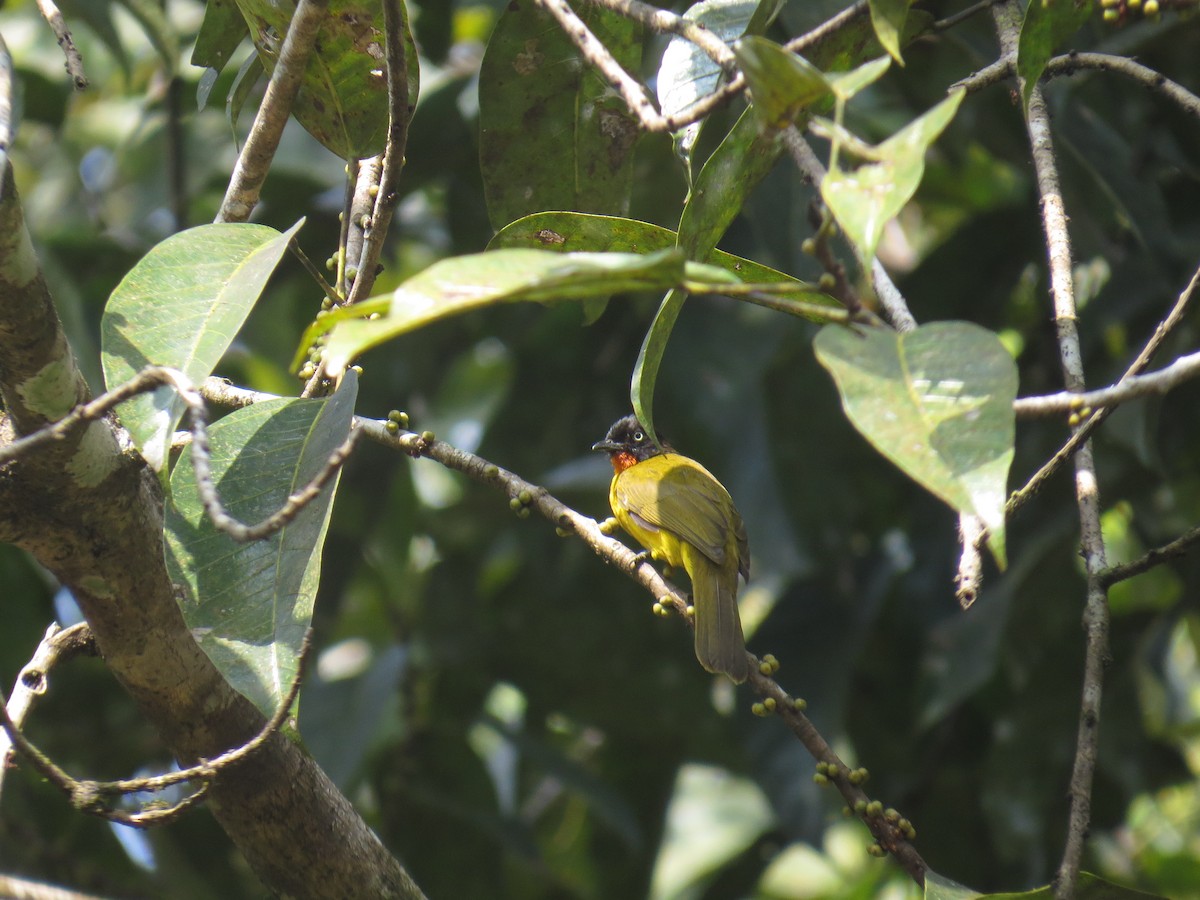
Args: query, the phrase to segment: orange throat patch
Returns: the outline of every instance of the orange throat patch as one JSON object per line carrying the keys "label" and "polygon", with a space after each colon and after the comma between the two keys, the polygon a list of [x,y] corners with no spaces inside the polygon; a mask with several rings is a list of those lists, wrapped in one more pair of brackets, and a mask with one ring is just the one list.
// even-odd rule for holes
{"label": "orange throat patch", "polygon": [[619,474],[634,465],[638,462],[637,458],[631,453],[627,451],[616,451],[609,456],[615,473]]}

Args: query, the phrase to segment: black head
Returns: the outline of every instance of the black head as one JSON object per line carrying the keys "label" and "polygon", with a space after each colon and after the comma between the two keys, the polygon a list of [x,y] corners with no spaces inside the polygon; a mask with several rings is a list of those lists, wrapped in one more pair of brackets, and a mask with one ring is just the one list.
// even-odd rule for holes
{"label": "black head", "polygon": [[605,451],[611,454],[622,453],[630,454],[639,462],[662,453],[667,446],[658,447],[646,430],[634,415],[628,415],[618,420],[612,425],[604,439],[594,444],[592,450]]}

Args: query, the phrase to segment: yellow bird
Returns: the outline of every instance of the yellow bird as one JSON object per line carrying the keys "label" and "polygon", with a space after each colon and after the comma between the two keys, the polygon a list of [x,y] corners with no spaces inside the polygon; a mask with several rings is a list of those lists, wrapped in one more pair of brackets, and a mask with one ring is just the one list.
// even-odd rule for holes
{"label": "yellow bird", "polygon": [[738,575],[749,577],[749,549],[745,525],[728,492],[713,475],[696,461],[675,452],[669,445],[657,446],[634,415],[619,419],[592,449],[609,453],[615,474],[610,485],[610,504],[617,522],[656,559],[686,571],[691,581],[695,611],[695,653],[702,666],[710,672],[724,673],[736,683],[744,682],[750,671],[737,603]]}

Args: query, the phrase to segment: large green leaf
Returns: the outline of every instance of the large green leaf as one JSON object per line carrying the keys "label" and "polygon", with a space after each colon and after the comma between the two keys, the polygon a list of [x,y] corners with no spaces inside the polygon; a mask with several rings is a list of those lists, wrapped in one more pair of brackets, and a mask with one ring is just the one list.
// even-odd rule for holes
{"label": "large green leaf", "polygon": [[[1055,893],[1052,884],[1025,892],[982,893],[971,890],[931,871],[927,871],[925,881],[925,900],[1053,900]],[[1117,885],[1086,872],[1081,872],[1078,879],[1075,895],[1076,900],[1167,900],[1159,896]]]}
{"label": "large green leaf", "polygon": [[[298,652],[311,619],[320,575],[322,549],[337,481],[333,481],[283,529],[264,541],[239,543],[215,529],[200,503],[190,454],[183,457],[171,476],[172,500],[166,515],[165,554],[173,581],[182,587],[182,612],[197,641],[231,685],[269,716],[283,699],[296,673]],[[357,389],[356,375],[350,371],[335,394],[327,399],[284,399],[267,401],[233,412],[210,427],[212,478],[228,513],[250,525],[276,512],[290,496],[311,481],[349,432]]]}
{"label": "large green leaf", "polygon": [[[196,384],[212,373],[248,315],[302,221],[284,233],[263,225],[226,223],[201,226],[173,235],[156,246],[129,272],[112,293],[101,320],[102,365],[108,389],[124,383],[148,365],[163,365],[180,369]],[[119,406],[122,422],[133,436],[142,453],[155,469],[163,470],[172,434],[184,409],[174,390],[164,387],[133,399]]]}
{"label": "large green leaf", "polygon": [[562,253],[532,249],[504,249],[442,260],[401,284],[391,297],[386,317],[337,321],[326,346],[324,357],[327,371],[336,376],[342,372],[350,360],[370,348],[441,319],[503,303],[535,301],[545,303],[589,298],[624,292],[659,290],[688,281],[717,287],[739,281],[723,269],[688,262],[674,249],[646,255],[625,253]]}
{"label": "large green leaf", "polygon": [[1005,509],[1007,475],[1014,453],[1015,417],[1012,404],[1017,392],[1017,371],[1012,358],[994,333],[969,322],[930,323],[904,335],[886,329],[868,329],[860,333],[837,327],[825,327],[814,341],[818,360],[834,375],[848,419],[878,450],[912,478],[960,512],[979,516],[989,528],[988,543],[999,565],[1005,565]]}
{"label": "large green leaf", "polygon": [[[383,151],[388,125],[388,105],[382,4],[366,0],[331,0],[292,112],[307,131],[332,152],[345,159],[368,157]],[[281,41],[296,10],[292,0],[237,0],[257,51],[268,73],[273,73]],[[414,106],[418,96],[420,67],[409,24],[406,3],[397,4],[403,22],[409,106]]]}
{"label": "large green leaf", "polygon": [[[572,251],[646,253],[669,249],[677,245],[677,233],[664,227],[632,219],[565,212],[544,212],[520,219],[501,230],[490,242],[489,249],[508,248],[541,248],[564,252]],[[730,272],[743,282],[757,284],[791,284],[795,289],[775,295],[811,304],[837,306],[836,301],[813,286],[763,264],[719,250],[710,251],[707,262]],[[813,316],[813,321],[828,321]]]}
{"label": "large green leaf", "polygon": [[[530,213],[554,208],[620,215],[627,210],[632,181],[634,147],[639,135],[636,119],[594,67],[587,63],[552,18],[533,3],[509,4],[492,32],[480,71],[480,162],[490,219],[496,228]],[[626,70],[636,72],[641,58],[641,29],[627,19],[599,6],[583,5],[578,14]]]}
{"label": "large green leaf", "polygon": [[192,65],[209,68],[219,73],[225,66],[235,49],[249,34],[248,26],[237,5],[235,0],[208,0],[203,21],[192,52],[191,61]]}
{"label": "large green leaf", "polygon": [[1031,92],[1041,77],[1047,63],[1056,49],[1088,20],[1093,8],[1092,0],[1038,0],[1027,5],[1018,43],[1017,66],[1018,75],[1023,79],[1023,101],[1027,106]]}
{"label": "large green leaf", "polygon": [[851,171],[832,166],[820,185],[822,196],[868,269],[873,258],[885,224],[899,212],[916,191],[924,171],[924,158],[927,150],[953,118],[965,93],[958,89],[936,106],[874,149],[871,154],[872,160]]}

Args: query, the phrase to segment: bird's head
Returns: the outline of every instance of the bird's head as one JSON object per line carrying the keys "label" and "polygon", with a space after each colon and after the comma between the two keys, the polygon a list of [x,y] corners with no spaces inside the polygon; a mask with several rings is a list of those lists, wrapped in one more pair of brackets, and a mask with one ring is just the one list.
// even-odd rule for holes
{"label": "bird's head", "polygon": [[611,427],[603,440],[596,443],[591,447],[595,451],[604,451],[609,453],[615,471],[620,472],[635,464],[664,452],[665,446],[657,446],[646,430],[634,415],[628,415],[616,421]]}

